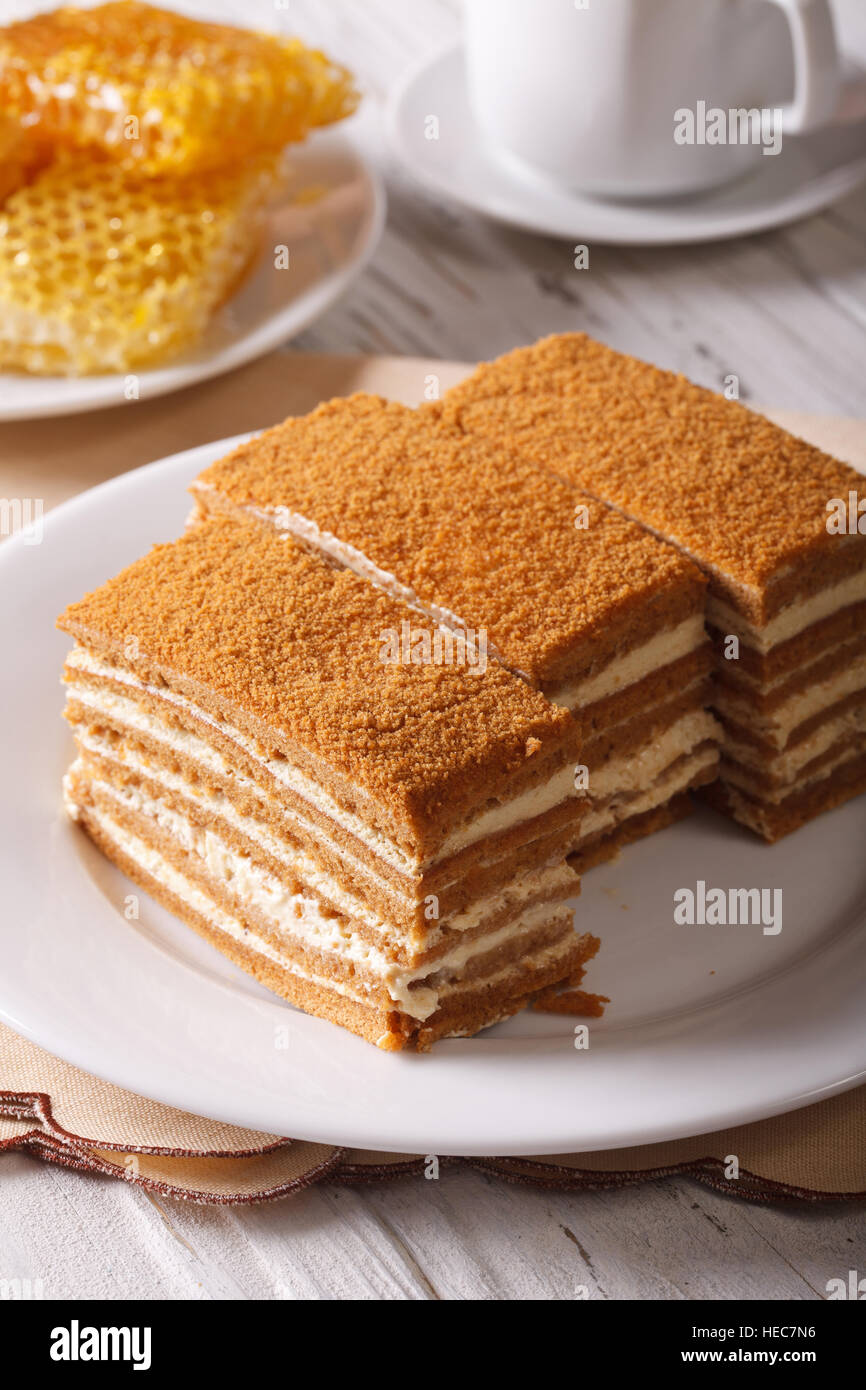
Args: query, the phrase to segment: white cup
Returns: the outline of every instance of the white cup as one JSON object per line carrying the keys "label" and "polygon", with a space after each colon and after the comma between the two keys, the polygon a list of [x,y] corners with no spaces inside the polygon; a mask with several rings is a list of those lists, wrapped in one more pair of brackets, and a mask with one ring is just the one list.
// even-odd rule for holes
{"label": "white cup", "polygon": [[540,176],[555,184],[605,196],[638,197],[691,193],[719,185],[747,171],[758,160],[778,153],[785,136],[815,129],[833,119],[839,105],[841,73],[829,0],[465,0],[466,57],[470,100],[476,118],[489,145],[520,173]]}

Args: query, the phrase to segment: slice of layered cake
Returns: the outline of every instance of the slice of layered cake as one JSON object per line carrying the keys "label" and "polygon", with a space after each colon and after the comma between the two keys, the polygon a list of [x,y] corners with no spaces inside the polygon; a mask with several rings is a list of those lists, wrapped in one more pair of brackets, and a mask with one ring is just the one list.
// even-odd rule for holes
{"label": "slice of layered cake", "polygon": [[100,848],[134,880],[242,968],[305,1011],[332,1020],[386,1049],[425,1048],[442,1035],[469,1034],[520,1009],[533,995],[557,983],[577,982],[598,941],[575,933],[566,899],[577,892],[577,876],[565,861],[577,809],[573,770],[581,755],[577,722],[495,662],[457,660],[443,631],[347,569],[338,569],[253,523],[214,518],[155,550],[65,612],[58,624],[78,640],[66,663],[67,715],[75,733],[78,757],[66,779],[69,809]]}
{"label": "slice of layered cake", "polygon": [[718,766],[717,725],[705,711],[712,652],[704,629],[705,580],[695,565],[618,514],[555,476],[544,479],[500,436],[490,444],[442,426],[437,410],[417,412],[373,396],[360,395],[327,403],[308,416],[288,420],[213,464],[192,485],[199,516],[222,515],[258,522],[357,574],[463,637],[483,631],[490,655],[552,701],[572,710],[583,726],[586,803],[574,825],[573,849],[579,869],[609,857],[623,844],[673,821],[689,809],[688,789],[716,779]]}
{"label": "slice of layered cake", "polygon": [[716,653],[712,706],[724,726],[720,782],[706,793],[719,806],[771,842],[866,788],[866,535],[859,531],[863,478],[853,470],[738,404],[576,334],[552,338],[485,365],[446,396],[443,413],[449,424],[475,436],[510,439],[533,464],[590,492],[694,559],[709,577],[708,618]]}

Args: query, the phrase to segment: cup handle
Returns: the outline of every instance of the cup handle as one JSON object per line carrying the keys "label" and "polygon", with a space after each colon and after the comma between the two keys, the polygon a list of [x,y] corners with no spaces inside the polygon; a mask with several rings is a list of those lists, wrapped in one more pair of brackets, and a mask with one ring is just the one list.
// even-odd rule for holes
{"label": "cup handle", "polygon": [[795,89],[793,102],[782,108],[782,131],[788,135],[810,131],[828,123],[837,112],[840,94],[841,70],[832,15],[828,0],[768,0],[785,12],[790,27],[794,53]]}

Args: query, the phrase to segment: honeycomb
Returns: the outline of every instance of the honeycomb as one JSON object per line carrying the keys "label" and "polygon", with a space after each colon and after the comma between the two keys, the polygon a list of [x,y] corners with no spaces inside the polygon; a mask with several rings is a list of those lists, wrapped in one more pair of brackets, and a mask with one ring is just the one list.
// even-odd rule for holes
{"label": "honeycomb", "polygon": [[277,160],[264,157],[239,170],[213,170],[180,179],[172,176],[145,179],[109,160],[80,155],[63,155],[10,195],[0,210],[0,368],[64,375],[119,371],[157,363],[183,349],[201,334],[214,310],[230,295],[260,247],[263,214],[274,185]]}
{"label": "honeycomb", "polygon": [[197,21],[132,0],[120,0],[88,10],[66,8],[0,29],[0,109],[59,148],[101,150],[124,165],[148,174],[197,172],[240,161],[303,139],[312,128],[335,122],[353,111],[358,99],[350,74],[323,54],[293,40]]}
{"label": "honeycomb", "polygon": [[11,192],[24,184],[38,168],[48,162],[51,153],[28,131],[24,131],[14,122],[0,115],[0,205]]}

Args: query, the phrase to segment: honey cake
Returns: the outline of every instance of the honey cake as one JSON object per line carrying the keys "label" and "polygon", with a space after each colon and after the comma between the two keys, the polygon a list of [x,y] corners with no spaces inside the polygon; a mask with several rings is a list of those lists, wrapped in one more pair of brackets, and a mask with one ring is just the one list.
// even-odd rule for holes
{"label": "honey cake", "polygon": [[579,880],[564,858],[575,820],[574,766],[581,753],[577,721],[495,662],[485,668],[385,659],[388,636],[418,614],[353,574],[250,522],[212,518],[151,553],[65,611],[57,624],[77,640],[65,666],[68,718],[77,740],[77,758],[65,781],[70,812],[112,861],[238,965],[302,1009],[340,1024],[385,1049],[426,1048],[441,1035],[467,1035],[514,1012],[541,990],[579,979],[598,942],[574,932],[570,906]]}

